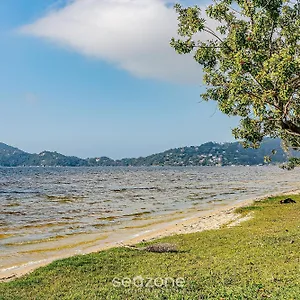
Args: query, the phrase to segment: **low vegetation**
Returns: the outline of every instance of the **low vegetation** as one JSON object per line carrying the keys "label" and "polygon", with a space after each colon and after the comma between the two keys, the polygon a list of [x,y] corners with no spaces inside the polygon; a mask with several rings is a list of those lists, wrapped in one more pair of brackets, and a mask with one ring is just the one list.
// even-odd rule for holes
{"label": "low vegetation", "polygon": [[[272,299],[276,300],[299,299],[300,291],[300,228],[299,224],[300,214],[300,196],[289,196],[298,203],[280,204],[280,200],[288,197],[269,198],[237,211],[244,215],[251,213],[253,218],[235,227],[225,227],[219,230],[212,230],[198,233],[168,237],[160,240],[137,245],[141,250],[122,248],[116,248],[101,252],[57,261],[28,275],[10,282],[0,284],[0,299],[144,299]],[[146,248],[157,243],[176,245],[178,251],[160,253],[147,251]]]}

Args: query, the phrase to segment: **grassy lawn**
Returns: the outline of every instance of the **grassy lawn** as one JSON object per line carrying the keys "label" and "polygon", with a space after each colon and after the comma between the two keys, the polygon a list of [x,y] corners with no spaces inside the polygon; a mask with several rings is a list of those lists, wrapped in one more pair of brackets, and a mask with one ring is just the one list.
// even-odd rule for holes
{"label": "grassy lawn", "polygon": [[[116,248],[106,251],[57,261],[45,267],[39,269],[27,276],[7,283],[0,284],[0,299],[158,299],[274,299],[279,300],[300,299],[300,196],[290,196],[298,202],[294,204],[279,204],[279,200],[288,196],[265,199],[246,208],[238,209],[241,214],[253,213],[254,218],[241,224],[237,227],[220,229],[185,235],[179,235],[162,239],[158,241],[178,244],[179,253],[153,253],[123,248]],[[137,276],[142,276],[145,280],[142,286],[136,286],[132,283],[129,287],[119,286],[114,286],[112,282],[114,278],[119,284],[122,277],[132,279]],[[164,282],[164,286],[158,287],[163,282],[158,280],[155,285],[146,278],[180,278],[184,278],[184,284],[177,286],[170,281]],[[153,287],[145,287],[146,283]],[[141,285],[139,280],[135,285]]]}

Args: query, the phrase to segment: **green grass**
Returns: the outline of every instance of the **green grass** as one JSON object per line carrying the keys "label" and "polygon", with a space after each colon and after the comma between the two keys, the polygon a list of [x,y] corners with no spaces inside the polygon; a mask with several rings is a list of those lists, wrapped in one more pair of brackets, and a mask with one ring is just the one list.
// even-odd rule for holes
{"label": "green grass", "polygon": [[[101,252],[57,261],[22,278],[6,283],[0,284],[0,299],[157,299],[274,299],[279,300],[300,299],[300,196],[291,196],[298,203],[282,205],[278,202],[285,197],[270,198],[238,210],[242,214],[252,213],[255,217],[237,227],[220,229],[185,235],[179,235],[158,240],[162,242],[177,244],[180,251],[176,253],[152,253],[124,248],[116,248]],[[165,287],[114,287],[112,281],[115,277],[120,278],[127,277],[131,279],[139,275],[145,278],[164,278],[169,277],[176,278],[181,277],[185,279],[184,287],[173,287],[171,284]]]}

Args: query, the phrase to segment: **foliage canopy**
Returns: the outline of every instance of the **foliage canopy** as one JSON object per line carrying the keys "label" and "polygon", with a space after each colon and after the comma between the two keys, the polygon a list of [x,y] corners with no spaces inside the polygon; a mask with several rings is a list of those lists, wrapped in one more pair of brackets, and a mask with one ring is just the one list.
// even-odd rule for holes
{"label": "foliage canopy", "polygon": [[[195,61],[203,66],[204,76],[204,81],[207,87],[206,91],[201,95],[204,100],[216,100],[219,108],[224,114],[241,117],[239,126],[232,130],[235,138],[242,140],[244,146],[257,148],[265,136],[281,138],[285,147],[300,148],[300,100],[299,96],[300,82],[300,0],[295,1],[273,0],[225,0],[215,1],[205,9],[206,17],[201,16],[201,8],[197,6],[185,8],[176,3],[175,8],[178,14],[179,27],[178,29],[179,39],[172,38],[171,45],[180,54],[193,53]],[[210,33],[211,39],[203,40],[202,33]],[[209,18],[211,23],[218,24],[213,28],[207,26]]]}

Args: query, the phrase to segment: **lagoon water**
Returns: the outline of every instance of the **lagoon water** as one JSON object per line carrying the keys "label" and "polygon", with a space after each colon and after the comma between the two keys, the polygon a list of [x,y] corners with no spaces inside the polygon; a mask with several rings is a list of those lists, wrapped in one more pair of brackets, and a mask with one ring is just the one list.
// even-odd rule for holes
{"label": "lagoon water", "polygon": [[64,251],[72,249],[77,253],[104,240],[108,241],[113,235],[119,233],[119,239],[133,228],[143,230],[147,225],[162,222],[183,212],[197,210],[210,210],[220,206],[267,194],[300,189],[300,175],[297,169],[292,171],[285,171],[276,166],[264,167],[182,167],[116,168],[0,168],[0,272],[39,260],[60,254]]}

